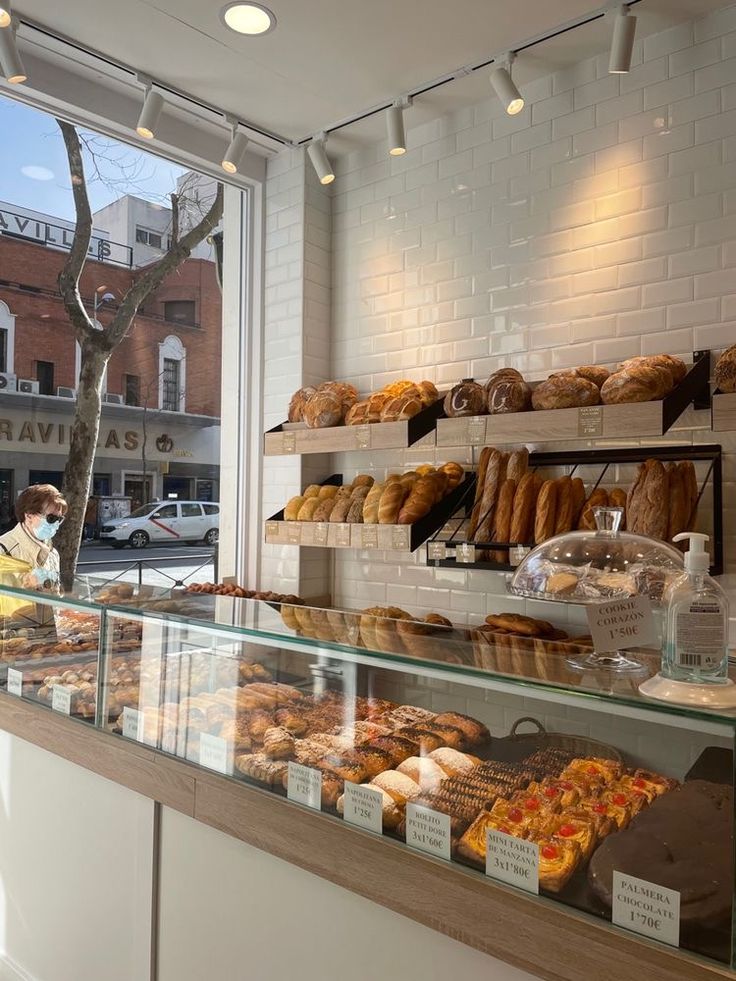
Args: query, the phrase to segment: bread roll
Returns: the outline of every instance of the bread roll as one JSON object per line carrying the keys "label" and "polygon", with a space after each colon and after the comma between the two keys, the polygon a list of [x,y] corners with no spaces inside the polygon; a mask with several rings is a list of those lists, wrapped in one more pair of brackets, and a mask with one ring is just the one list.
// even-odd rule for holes
{"label": "bread roll", "polygon": [[345,496],[338,495],[335,499],[335,504],[330,514],[329,522],[334,523],[339,523],[346,522],[348,513],[353,502],[349,495]]}
{"label": "bread roll", "polygon": [[286,505],[284,511],[284,520],[289,521],[297,520],[298,514],[300,509],[306,500],[301,494],[290,499]]}
{"label": "bread roll", "polygon": [[597,526],[594,513],[594,509],[598,507],[604,507],[608,505],[608,494],[605,489],[599,487],[594,490],[586,501],[581,513],[578,524],[578,528],[582,530],[595,530]]}
{"label": "bread roll", "polygon": [[480,517],[476,533],[476,539],[481,542],[489,541],[494,525],[494,513],[498,492],[506,474],[506,468],[508,461],[508,457],[497,449],[492,449],[487,465],[483,493],[480,508]]}
{"label": "bread roll", "polygon": [[431,381],[423,380],[418,385],[420,399],[425,407],[434,404],[440,397],[437,389]]}
{"label": "bread roll", "polygon": [[334,394],[328,391],[318,391],[308,402],[304,410],[304,420],[309,428],[325,428],[338,425],[343,417],[343,408],[340,399]]}
{"label": "bread roll", "polygon": [[383,483],[376,482],[370,489],[368,494],[363,503],[363,519],[364,523],[377,524],[378,520],[379,502],[385,486]]}
{"label": "bread roll", "polygon": [[522,379],[501,378],[496,380],[487,390],[487,400],[486,405],[489,415],[522,412],[531,409],[531,387]]}
{"label": "bread roll", "polygon": [[541,487],[537,500],[534,525],[534,543],[539,544],[553,536],[555,528],[557,509],[557,484],[555,480],[546,480]]}
{"label": "bread roll", "polygon": [[471,514],[468,532],[468,538],[471,542],[474,539],[481,513],[481,505],[486,475],[487,465],[492,452],[492,448],[486,446],[481,452],[476,477],[476,482],[474,504]]}
{"label": "bread roll", "polygon": [[297,520],[302,521],[311,521],[314,513],[321,502],[319,501],[318,497],[310,497],[305,500],[300,508],[297,516]]}
{"label": "bread roll", "polygon": [[379,420],[369,418],[369,403],[367,400],[356,403],[350,407],[345,417],[345,424],[349,426],[355,425],[368,424]]}
{"label": "bread roll", "polygon": [[528,470],[529,452],[526,446],[512,452],[509,458],[506,475],[508,479],[513,479],[518,484],[523,476]]}
{"label": "bread roll", "polygon": [[320,487],[318,495],[320,499],[329,499],[334,498],[337,494],[339,489],[337,485],[326,484]]}
{"label": "bread roll", "polygon": [[515,544],[529,544],[535,525],[534,516],[538,490],[538,486],[534,473],[528,472],[522,478],[519,484],[514,497],[513,510],[509,540]]}
{"label": "bread roll", "polygon": [[731,393],[736,392],[736,344],[726,350],[719,358],[714,371],[714,378],[717,389],[723,393]]}
{"label": "bread roll", "polygon": [[612,374],[601,388],[601,400],[606,404],[614,404],[644,402],[663,398],[673,387],[671,374],[664,368],[645,364],[635,365]]}
{"label": "bread roll", "polygon": [[349,509],[345,519],[347,523],[363,523],[363,509],[365,497],[351,500]]}
{"label": "bread roll", "polygon": [[435,502],[436,496],[436,485],[432,474],[417,480],[400,509],[397,520],[397,524],[411,524],[428,514]]}
{"label": "bread roll", "polygon": [[[556,513],[554,527],[552,534],[555,535],[566,533],[570,531],[574,528],[573,516],[573,509],[574,505],[572,491],[572,481],[570,477],[566,475],[559,478],[555,481],[557,490],[556,501]],[[537,506],[539,510],[539,502]]]}
{"label": "bread roll", "polygon": [[318,505],[313,512],[312,519],[315,522],[328,522],[336,501],[335,497],[329,498],[318,498]]}
{"label": "bread roll", "polygon": [[578,477],[573,477],[571,483],[571,490],[573,502],[573,528],[579,527],[578,523],[586,500],[586,493],[584,483],[582,479]]}
{"label": "bread roll", "polygon": [[413,397],[419,397],[419,389],[416,383],[403,379],[386,385],[383,390],[389,397],[394,398],[405,395],[409,395]]}
{"label": "bread roll", "polygon": [[557,375],[549,378],[534,389],[532,395],[532,405],[535,410],[545,410],[596,405],[601,401],[601,392],[595,384],[587,379],[573,375]]}
{"label": "bread roll", "polygon": [[316,389],[310,386],[299,389],[292,397],[289,405],[288,416],[288,422],[293,423],[302,422],[304,418],[304,410],[308,402],[315,393]]}
{"label": "bread roll", "polygon": [[380,524],[396,524],[402,504],[406,495],[405,489],[399,481],[394,482],[387,482],[379,502],[378,513],[378,520]]}
{"label": "bread roll", "polygon": [[451,389],[446,396],[444,402],[444,412],[447,417],[455,417],[474,416],[484,414],[486,410],[486,395],[483,387],[471,379],[467,379]]}
{"label": "bread roll", "polygon": [[353,489],[360,487],[365,487],[369,488],[373,486],[375,479],[374,477],[368,474],[359,474],[354,479],[351,485]]}
{"label": "bread roll", "polygon": [[309,484],[302,493],[302,495],[305,499],[312,498],[318,498],[321,490],[321,485],[315,484]]}
{"label": "bread roll", "polygon": [[[494,541],[501,543],[510,541],[511,525],[513,510],[513,503],[518,483],[513,479],[507,478],[500,487],[495,511],[494,528],[492,536]],[[505,563],[509,561],[508,549],[494,550],[490,555],[491,559],[499,563]]]}

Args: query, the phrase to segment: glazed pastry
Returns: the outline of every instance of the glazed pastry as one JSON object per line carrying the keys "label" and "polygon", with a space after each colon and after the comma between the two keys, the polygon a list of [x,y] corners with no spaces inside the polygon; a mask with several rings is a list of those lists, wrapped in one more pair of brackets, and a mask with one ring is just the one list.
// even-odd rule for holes
{"label": "glazed pastry", "polygon": [[388,754],[391,760],[391,766],[396,767],[405,760],[417,754],[419,748],[417,743],[407,738],[394,735],[388,736],[381,736],[374,739],[369,744],[371,748],[378,749]]}
{"label": "glazed pastry", "polygon": [[235,757],[235,767],[240,773],[268,786],[273,786],[281,783],[288,771],[288,764],[281,760],[277,761],[269,758],[263,753],[253,753],[249,754],[240,754]]}
{"label": "glazed pastry", "polygon": [[581,849],[583,860],[589,859],[595,848],[598,840],[596,816],[579,806],[575,808],[570,808],[557,815],[549,821],[547,828],[553,837],[569,841],[576,841]]}
{"label": "glazed pastry", "polygon": [[467,744],[465,734],[458,726],[438,722],[436,718],[423,727],[441,737],[445,746],[457,749],[465,749]]}
{"label": "glazed pastry", "polygon": [[444,745],[442,737],[431,731],[421,728],[413,726],[407,726],[395,730],[395,735],[401,738],[407,738],[418,745],[420,757],[426,757],[433,751]]}
{"label": "glazed pastry", "polygon": [[559,836],[551,838],[538,831],[532,831],[529,835],[529,840],[533,841],[539,846],[539,884],[542,889],[551,892],[560,892],[568,882],[582,858],[581,848],[575,839],[566,839]]}
{"label": "glazed pastry", "polygon": [[275,726],[266,730],[263,737],[263,751],[268,758],[273,759],[286,759],[293,756],[295,745],[294,736],[285,728],[279,726]]}
{"label": "glazed pastry", "polygon": [[487,727],[474,718],[455,712],[446,712],[436,716],[433,721],[433,725],[442,724],[453,726],[461,730],[464,734],[466,746],[479,746],[490,742],[491,736]]}
{"label": "glazed pastry", "polygon": [[444,404],[445,415],[450,418],[456,417],[473,416],[484,414],[486,410],[486,394],[484,388],[471,379],[465,379],[459,384],[454,386],[445,397]]}

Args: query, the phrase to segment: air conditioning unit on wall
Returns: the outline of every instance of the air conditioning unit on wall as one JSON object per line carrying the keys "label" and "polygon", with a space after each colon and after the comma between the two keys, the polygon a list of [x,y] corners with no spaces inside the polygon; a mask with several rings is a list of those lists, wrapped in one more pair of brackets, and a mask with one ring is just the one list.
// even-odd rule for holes
{"label": "air conditioning unit on wall", "polygon": [[19,379],[17,383],[17,388],[18,392],[26,394],[39,394],[39,382],[35,380]]}
{"label": "air conditioning unit on wall", "polygon": [[0,372],[0,392],[4,393],[7,392],[17,392],[17,379],[15,374],[4,372]]}
{"label": "air conditioning unit on wall", "polygon": [[102,397],[103,402],[120,405],[124,404],[123,400],[123,396],[120,394],[109,393],[105,393]]}
{"label": "air conditioning unit on wall", "polygon": [[56,395],[61,398],[72,399],[76,398],[76,389],[74,388],[59,386],[61,387],[57,387]]}

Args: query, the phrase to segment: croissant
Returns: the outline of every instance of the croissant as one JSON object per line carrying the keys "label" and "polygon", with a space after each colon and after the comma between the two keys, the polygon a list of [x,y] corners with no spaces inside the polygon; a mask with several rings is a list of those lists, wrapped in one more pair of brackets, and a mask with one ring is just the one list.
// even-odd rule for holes
{"label": "croissant", "polygon": [[379,504],[385,485],[382,483],[375,483],[371,488],[363,504],[363,523],[378,524]]}
{"label": "croissant", "polygon": [[436,483],[432,476],[428,475],[417,480],[398,514],[398,524],[411,524],[425,515],[430,511],[436,500]]}
{"label": "croissant", "polygon": [[395,524],[397,520],[404,498],[407,492],[400,482],[394,481],[387,484],[380,498],[378,510],[378,520],[380,524]]}

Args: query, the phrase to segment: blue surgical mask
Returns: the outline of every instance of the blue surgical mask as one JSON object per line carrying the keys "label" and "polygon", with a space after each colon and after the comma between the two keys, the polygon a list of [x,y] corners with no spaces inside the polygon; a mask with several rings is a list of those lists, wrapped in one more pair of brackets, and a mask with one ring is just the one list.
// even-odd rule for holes
{"label": "blue surgical mask", "polygon": [[51,524],[44,516],[44,518],[33,532],[36,538],[42,541],[49,541],[55,536],[61,524],[61,520]]}

